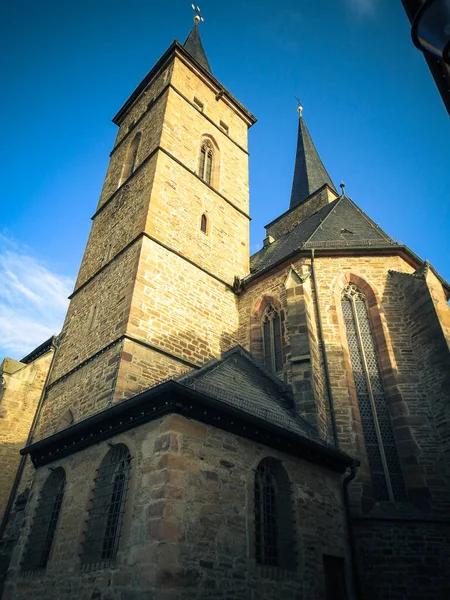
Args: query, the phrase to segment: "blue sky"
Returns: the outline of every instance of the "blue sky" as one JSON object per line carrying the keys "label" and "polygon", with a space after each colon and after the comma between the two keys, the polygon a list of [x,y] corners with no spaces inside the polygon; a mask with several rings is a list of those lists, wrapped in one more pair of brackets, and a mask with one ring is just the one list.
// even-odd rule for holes
{"label": "blue sky", "polygon": [[[302,100],[306,122],[320,154],[336,186],[344,179],[348,195],[394,238],[409,245],[420,257],[426,258],[449,280],[448,242],[450,211],[448,184],[448,116],[422,56],[411,44],[409,24],[399,0],[280,0],[276,3],[261,0],[234,0],[222,4],[211,0],[200,4],[205,20],[200,30],[213,73],[259,120],[250,131],[251,251],[257,251],[264,236],[263,226],[288,207],[297,132],[296,95]],[[111,118],[174,39],[184,42],[193,22],[189,1],[97,0],[70,2],[17,0],[0,8],[0,57],[4,91],[0,98],[2,187],[0,229],[0,354],[19,358],[61,328],[69,295],[79,266],[116,133]]]}

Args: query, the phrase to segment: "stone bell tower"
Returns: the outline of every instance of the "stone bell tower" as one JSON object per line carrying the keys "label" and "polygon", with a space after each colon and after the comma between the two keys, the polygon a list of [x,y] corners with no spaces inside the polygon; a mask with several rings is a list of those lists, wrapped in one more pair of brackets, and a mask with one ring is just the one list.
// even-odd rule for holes
{"label": "stone bell tower", "polygon": [[158,61],[113,119],[119,129],[87,245],[64,325],[37,433],[38,438],[55,433],[62,414],[70,409],[77,421],[167,379],[199,366],[237,343],[238,314],[233,286],[234,277],[244,277],[249,268],[249,215],[247,130],[256,120],[219,82],[212,73],[200,39],[197,16],[184,46],[175,41]]}

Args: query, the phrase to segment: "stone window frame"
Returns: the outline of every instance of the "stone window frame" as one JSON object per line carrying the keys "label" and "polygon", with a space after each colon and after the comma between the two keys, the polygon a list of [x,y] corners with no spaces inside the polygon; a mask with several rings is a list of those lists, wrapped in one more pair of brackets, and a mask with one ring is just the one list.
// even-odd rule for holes
{"label": "stone window frame", "polygon": [[[252,462],[247,481],[247,531],[248,555],[250,563],[250,570],[260,577],[276,580],[282,580],[297,579],[299,571],[303,569],[301,549],[302,545],[297,524],[296,499],[296,487],[293,482],[288,466],[283,459],[278,457],[273,453],[269,454],[262,454]],[[280,566],[266,565],[261,564],[257,561],[256,550],[255,505],[255,478],[258,467],[265,460],[276,461],[282,468],[290,487],[290,511],[292,527],[292,541],[294,548],[295,557],[292,564],[288,568]]]}
{"label": "stone window frame", "polygon": [[[45,569],[53,554],[55,537],[60,523],[63,504],[66,496],[67,482],[66,470],[59,466],[51,469],[50,473],[43,482],[40,489],[24,548],[21,561],[21,572],[26,573],[40,572]],[[35,550],[41,545],[40,551]]]}
{"label": "stone window frame", "polygon": [[206,211],[201,214],[200,220],[200,224],[199,228],[200,232],[207,236],[209,236],[210,232],[210,219],[208,215],[207,211]]}
{"label": "stone window frame", "polygon": [[142,137],[142,132],[136,132],[131,141],[127,149],[124,160],[119,181],[118,187],[120,187],[132,174],[136,169],[137,157]]}
{"label": "stone window frame", "polygon": [[[405,467],[411,455],[410,447],[413,440],[411,430],[404,423],[404,416],[408,414],[407,406],[398,385],[396,370],[391,360],[393,349],[383,311],[381,297],[375,286],[356,272],[350,270],[339,275],[336,280],[333,291],[333,308],[335,312],[343,358],[345,378],[352,410],[352,425],[355,436],[357,455],[367,457],[352,368],[350,355],[347,345],[347,337],[345,324],[341,306],[341,293],[348,284],[354,284],[365,296],[370,324],[379,364],[381,377],[386,396],[386,402],[390,416],[408,499],[414,504],[414,495],[408,484],[407,473]],[[367,460],[358,468],[358,478],[362,485],[362,502],[364,512],[372,509],[376,502],[373,496],[371,475]],[[422,495],[419,491],[417,505],[422,505]],[[351,452],[352,448],[348,446],[347,450]]]}
{"label": "stone window frame", "polygon": [[264,365],[264,344],[262,328],[262,320],[265,312],[271,305],[277,311],[280,317],[281,339],[282,367],[280,371],[272,371],[278,375],[283,372],[286,365],[286,358],[287,354],[286,341],[285,313],[280,301],[277,297],[271,295],[265,294],[256,301],[253,308],[250,321],[250,351],[253,356],[259,359]]}
{"label": "stone window frame", "polygon": [[[86,509],[88,514],[88,517],[80,546],[81,567],[83,571],[92,571],[100,569],[112,567],[116,563],[118,555],[124,547],[124,540],[128,538],[129,531],[131,524],[133,496],[133,492],[135,485],[136,469],[135,459],[136,453],[133,442],[126,436],[121,436],[112,443],[108,443],[107,447],[100,458],[96,471],[96,475],[115,447],[122,446],[127,449],[131,464],[128,470],[127,486],[125,497],[122,501],[124,505],[121,524],[119,529],[118,540],[112,556],[105,558],[97,557],[91,560],[87,559],[84,548],[88,536],[89,526],[89,511],[93,505],[96,495],[96,476],[94,479],[94,484],[91,488]],[[106,530],[107,524],[101,523],[101,530]],[[82,560],[84,555],[87,560]],[[105,518],[108,518],[105,512]]]}
{"label": "stone window frame", "polygon": [[[198,168],[197,173],[200,179],[210,186],[215,189],[219,189],[220,169],[220,151],[218,143],[212,135],[205,133],[201,137],[199,145],[198,162]],[[202,156],[203,148],[208,148],[212,155],[211,160],[210,174],[209,181],[206,175],[207,164],[206,161],[202,160]]]}

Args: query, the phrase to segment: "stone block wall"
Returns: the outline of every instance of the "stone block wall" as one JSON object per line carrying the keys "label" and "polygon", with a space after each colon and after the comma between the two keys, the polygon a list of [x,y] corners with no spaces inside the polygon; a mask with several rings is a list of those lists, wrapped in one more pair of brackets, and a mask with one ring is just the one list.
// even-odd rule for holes
{"label": "stone block wall", "polygon": [[[324,597],[323,554],[331,554],[348,560],[342,498],[342,476],[220,430],[174,414],[114,438],[111,442],[127,444],[132,456],[132,471],[119,550],[115,566],[85,571],[80,564],[85,519],[96,470],[109,448],[105,441],[52,464],[52,468],[62,466],[66,473],[66,489],[49,561],[45,569],[35,575],[21,572],[20,561],[40,490],[50,472],[48,467],[38,468],[27,510],[22,535],[11,564],[3,600],[33,600],[41,595],[60,600],[140,600],[151,597],[155,600],[234,599],[272,600],[276,597],[294,600],[300,596],[318,600]],[[297,552],[297,568],[292,573],[258,566],[254,558],[253,523],[253,492],[254,470],[260,461],[268,455],[281,460],[291,481]],[[351,576],[348,580],[351,591]]]}
{"label": "stone block wall", "polygon": [[0,368],[0,463],[2,467],[0,471],[0,520],[2,519],[20,460],[19,450],[25,445],[50,366],[53,355],[53,348],[28,364],[22,363],[5,358]]}

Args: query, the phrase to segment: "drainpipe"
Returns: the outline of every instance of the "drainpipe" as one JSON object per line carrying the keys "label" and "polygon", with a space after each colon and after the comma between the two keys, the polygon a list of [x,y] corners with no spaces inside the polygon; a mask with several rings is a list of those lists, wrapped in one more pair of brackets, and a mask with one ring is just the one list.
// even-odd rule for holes
{"label": "drainpipe", "polygon": [[[36,410],[26,442],[25,446],[29,446],[32,440],[37,423],[41,413],[43,404],[46,396],[47,385],[48,385],[53,368],[58,347],[54,337],[51,346],[54,351],[50,365]],[[20,462],[8,500],[7,504],[0,527],[0,540],[2,540],[10,515],[18,488],[20,484],[21,478],[26,462],[26,456],[21,456]]]}
{"label": "drainpipe", "polygon": [[351,514],[349,492],[348,487],[351,481],[355,478],[356,474],[357,461],[353,460],[351,464],[350,469],[350,473],[343,479],[343,490],[345,513],[348,534],[349,542],[350,555],[355,595],[357,600],[360,600],[362,597],[360,584],[360,580],[358,574],[358,568],[356,547],[354,535],[353,524]]}
{"label": "drainpipe", "polygon": [[331,388],[329,370],[326,350],[323,333],[323,326],[322,322],[319,298],[319,290],[315,275],[314,263],[315,253],[314,249],[311,249],[311,274],[314,284],[316,303],[316,307],[318,318],[319,341],[322,349],[325,377],[329,407],[330,416],[332,428],[334,444],[339,449],[339,441],[338,437],[335,412],[332,392]]}

